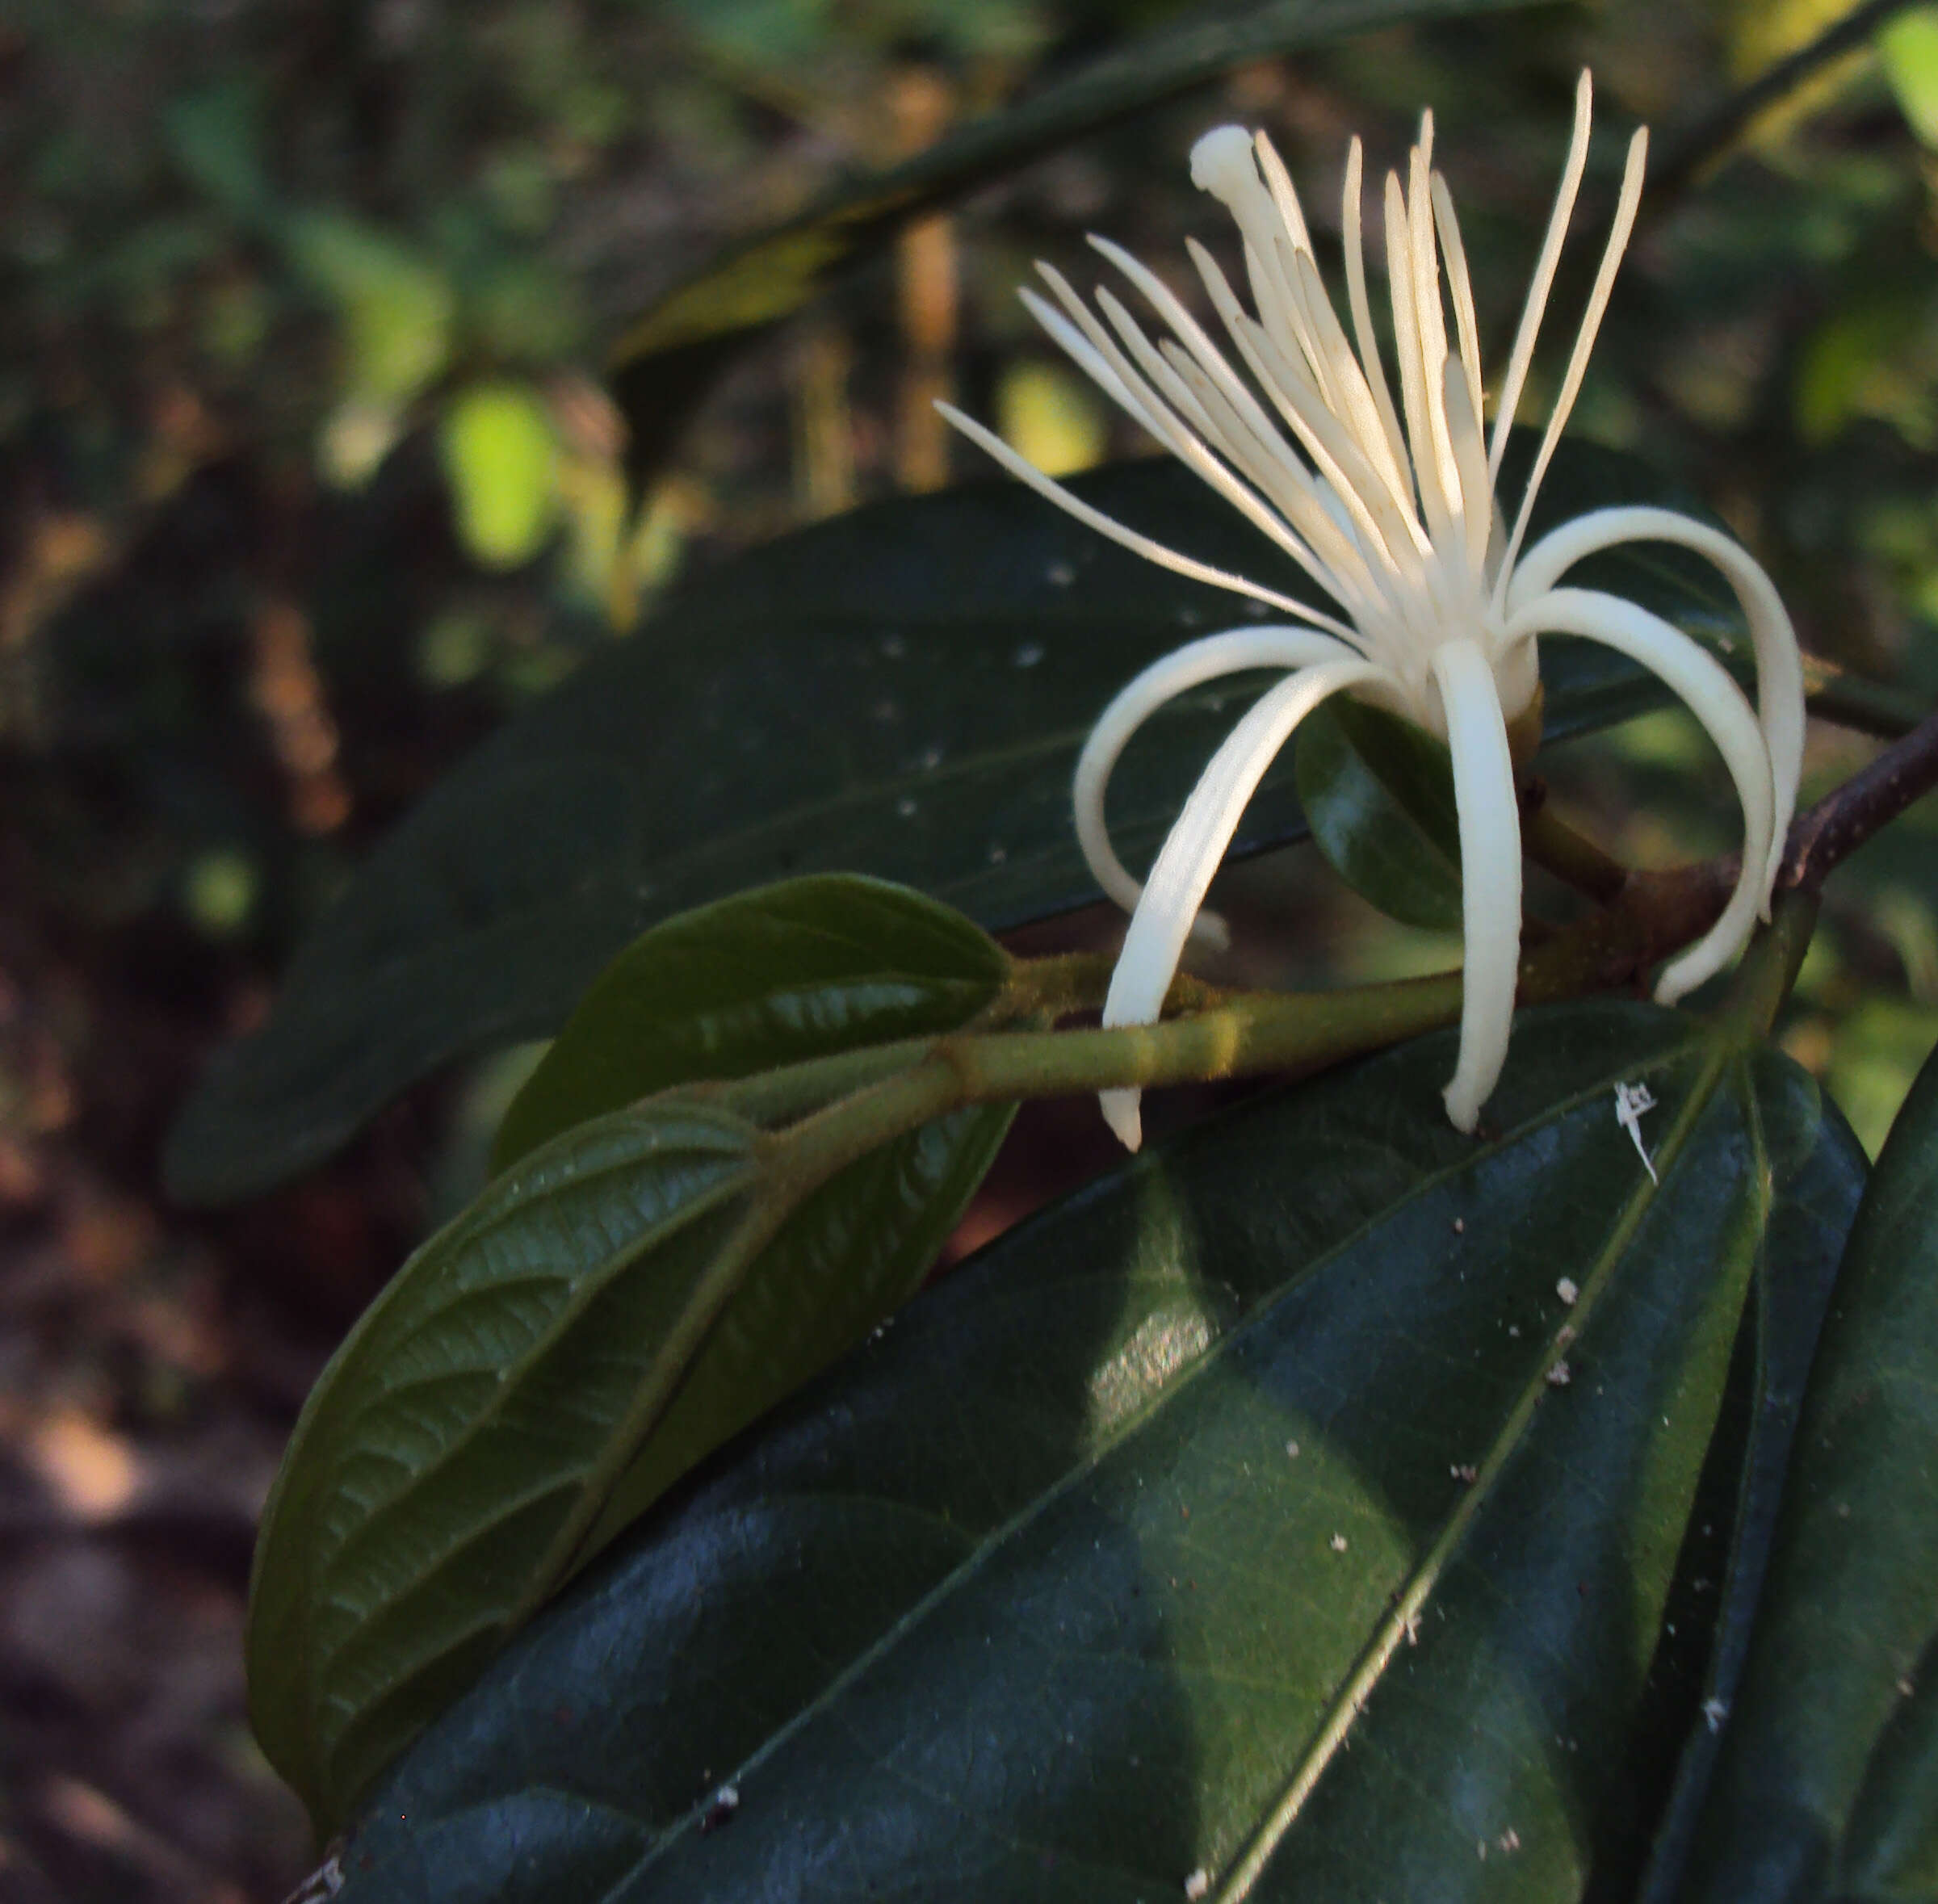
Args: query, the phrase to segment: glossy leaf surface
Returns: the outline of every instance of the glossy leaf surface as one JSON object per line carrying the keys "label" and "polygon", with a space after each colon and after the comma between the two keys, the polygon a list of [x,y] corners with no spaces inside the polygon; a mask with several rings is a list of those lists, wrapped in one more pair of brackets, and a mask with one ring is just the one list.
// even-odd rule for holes
{"label": "glossy leaf surface", "polygon": [[706,1107],[662,1104],[584,1126],[504,1179],[413,1256],[365,1314],[311,1392],[265,1511],[252,1581],[248,1658],[252,1720],[265,1751],[321,1819],[329,1818],[496,1648],[535,1581],[563,1574],[568,1522],[682,1308],[747,1210],[758,1179],[757,1133],[743,1122]]}
{"label": "glossy leaf surface", "polygon": [[265,1750],[327,1830],[374,1774],[465,1684],[529,1613],[687,1468],[864,1336],[916,1286],[999,1147],[1010,1114],[1003,1106],[957,1113],[864,1160],[811,1194],[749,1261],[734,1246],[757,1180],[756,1134],[719,1111],[662,1100],[581,1126],[523,1160],[407,1263],[330,1363],[308,1403],[265,1515],[252,1588],[248,1658],[252,1717]]}
{"label": "glossy leaf surface", "polygon": [[1323,705],[1302,725],[1297,742],[1296,785],[1314,843],[1348,884],[1391,917],[1429,929],[1458,931],[1462,925],[1459,841],[1451,761],[1445,748],[1420,729],[1381,711],[1340,699]]}
{"label": "glossy leaf surface", "polygon": [[[251,1194],[322,1159],[397,1090],[457,1055],[556,1031],[603,964],[656,920],[747,887],[812,870],[852,870],[914,885],[996,931],[1096,899],[1070,821],[1069,777],[1090,723],[1130,674],[1171,648],[1244,613],[1235,598],[1153,569],[1010,484],[885,503],[786,538],[725,565],[505,728],[443,783],[378,849],[298,952],[267,1025],[216,1060],[170,1137],[166,1170],[178,1196],[205,1202]],[[1132,743],[1111,786],[1112,834],[1133,869],[1148,864],[1205,762],[1258,681],[1205,688],[1163,711]],[[1261,538],[1181,466],[1128,464],[1074,484],[1099,506],[1202,557],[1297,592]],[[1558,740],[1663,703],[1655,684],[1608,650],[1562,640],[1542,644],[1548,737]],[[1734,602],[1699,560],[1644,545],[1583,564],[1580,579],[1633,597],[1691,631],[1732,640]],[[1656,493],[1650,473],[1633,461],[1564,442],[1544,484],[1535,527],[1586,509]],[[1268,776],[1237,837],[1241,853],[1302,837],[1288,757]]]}
{"label": "glossy leaf surface", "polygon": [[960,1029],[996,997],[1009,968],[1006,954],[962,916],[904,888],[850,875],[819,875],[764,887],[683,913],[643,934],[598,976],[505,1113],[493,1148],[493,1169],[501,1169],[573,1125],[673,1086],[705,1079],[731,1079],[861,1046]]}
{"label": "glossy leaf surface", "polygon": [[637,320],[614,352],[612,386],[631,426],[629,455],[636,478],[644,477],[662,460],[707,388],[744,342],[808,304],[841,268],[884,246],[908,220],[1130,113],[1206,83],[1233,66],[1410,21],[1483,14],[1526,5],[1529,0],[1250,0],[1250,3],[1189,9],[1187,19],[1160,29],[1009,107],[974,121],[896,168],[844,182],[799,216],[743,243],[670,291]]}
{"label": "glossy leaf surface", "polygon": [[[380,1785],[339,1855],[347,1901],[931,1898],[1101,1904],[1177,1897],[1193,1872],[1230,1884],[1255,1852],[1254,1898],[1562,1898],[1632,1882],[1680,1749],[1693,1730],[1730,1525],[1696,1517],[1752,1420],[1785,1407],[1755,1381],[1774,1310],[1807,1342],[1860,1188],[1861,1157],[1806,1077],[1777,1058],[1720,1052],[1693,1021],[1645,1007],[1591,1006],[1527,1015],[1494,1107],[1502,1135],[1479,1145],[1454,1134],[1437,1109],[1451,1042],[1438,1037],[1219,1118],[1006,1236],[728,1456],[531,1629]],[[1658,1192],[1612,1114],[1614,1083],[1651,1081]],[[1749,1458],[1723,1470],[1725,1503],[1756,1489]]]}
{"label": "glossy leaf surface", "polygon": [[1718,1777],[1699,1831],[1689,1898],[1741,1904],[1805,1898],[1906,1899],[1938,1895],[1938,1061],[1928,1061],[1880,1157],[1839,1276],[1799,1433],[1764,1601],[1741,1692],[1726,1720]]}
{"label": "glossy leaf surface", "polygon": [[[672,1087],[702,1079],[732,1079],[871,1044],[959,1030],[994,1000],[1010,967],[1006,954],[960,915],[906,889],[849,875],[819,875],[760,889],[677,916],[642,936],[595,983],[507,1112],[493,1149],[498,1170],[577,1124]],[[802,1210],[755,1264],[709,1348],[697,1358],[665,1420],[615,1487],[583,1550],[596,1551],[702,1456],[799,1386],[896,1309],[921,1281],[1000,1148],[1014,1109],[1000,1105],[966,1109],[896,1140],[841,1175]]]}

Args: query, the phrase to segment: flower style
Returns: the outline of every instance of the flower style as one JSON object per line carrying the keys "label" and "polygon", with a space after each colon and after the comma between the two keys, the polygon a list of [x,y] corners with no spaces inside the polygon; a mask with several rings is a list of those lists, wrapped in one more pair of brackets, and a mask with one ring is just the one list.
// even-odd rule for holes
{"label": "flower style", "polygon": [[[1106,1026],[1155,1022],[1188,937],[1223,930],[1200,907],[1247,802],[1302,719],[1329,695],[1349,691],[1444,737],[1451,753],[1463,874],[1464,983],[1458,1059],[1444,1098],[1454,1125],[1470,1132],[1504,1063],[1514,1002],[1521,912],[1521,855],[1510,725],[1538,727],[1537,637],[1566,634],[1604,643],[1654,672],[1693,709],[1730,770],[1745,819],[1742,870],[1730,901],[1711,930],[1665,967],[1655,996],[1673,1003],[1731,961],[1768,906],[1797,791],[1805,720],[1801,662],[1793,629],[1768,577],[1734,541],[1687,516],[1651,506],[1605,508],[1571,520],[1523,550],[1533,501],[1576,396],[1639,203],[1647,135],[1633,136],[1610,233],[1562,384],[1511,526],[1494,491],[1586,163],[1592,101],[1584,72],[1563,174],[1498,396],[1491,437],[1485,434],[1477,320],[1459,229],[1444,176],[1432,170],[1433,117],[1424,114],[1404,184],[1390,172],[1384,189],[1384,237],[1399,386],[1397,407],[1373,329],[1361,232],[1361,146],[1352,141],[1344,176],[1343,232],[1350,342],[1321,279],[1298,196],[1269,137],[1231,126],[1210,132],[1193,149],[1191,176],[1236,219],[1256,314],[1248,312],[1203,246],[1189,253],[1249,382],[1155,273],[1106,239],[1089,241],[1143,296],[1172,333],[1154,342],[1109,287],[1097,290],[1094,312],[1051,266],[1038,265],[1055,304],[1024,288],[1031,313],[1112,400],[1238,510],[1337,605],[1335,614],[1159,544],[1072,496],[974,420],[944,405],[944,414],[1008,470],[1087,525],[1169,570],[1265,604],[1291,622],[1240,627],[1192,642],[1142,672],[1108,706],[1082,751],[1073,787],[1078,837],[1094,877],[1133,916],[1102,1014]],[[1104,820],[1104,787],[1128,737],[1160,704],[1215,677],[1266,668],[1287,672],[1243,717],[1211,759],[1141,887],[1114,853]],[[1758,707],[1698,644],[1641,606],[1601,591],[1560,585],[1575,563],[1617,543],[1653,540],[1683,545],[1711,561],[1738,594],[1753,640]],[[1140,1143],[1139,1093],[1104,1092],[1104,1113],[1129,1148]]]}

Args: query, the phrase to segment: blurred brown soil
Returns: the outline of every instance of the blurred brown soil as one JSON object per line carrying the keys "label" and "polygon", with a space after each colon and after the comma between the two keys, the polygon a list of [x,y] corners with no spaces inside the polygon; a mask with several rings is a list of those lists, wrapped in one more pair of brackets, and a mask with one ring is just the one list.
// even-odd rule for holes
{"label": "blurred brown soil", "polygon": [[171,1209],[155,1187],[154,1162],[166,1118],[241,995],[221,981],[187,989],[157,983],[185,950],[141,929],[119,942],[64,946],[57,920],[36,908],[33,868],[0,850],[0,1898],[26,1904],[228,1904],[282,1897],[311,1862],[307,1822],[252,1743],[245,1713],[241,1637],[255,1520],[302,1395],[342,1330],[408,1246],[422,1204],[406,1118],[389,1118],[339,1164],[240,1214],[209,1220]]}

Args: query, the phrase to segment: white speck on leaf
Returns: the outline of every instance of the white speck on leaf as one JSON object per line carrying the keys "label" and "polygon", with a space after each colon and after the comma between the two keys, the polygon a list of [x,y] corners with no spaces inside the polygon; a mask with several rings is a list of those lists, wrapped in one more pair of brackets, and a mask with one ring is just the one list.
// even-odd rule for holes
{"label": "white speck on leaf", "polygon": [[1286,1455],[1290,1458],[1297,1459],[1300,1452],[1300,1447],[1297,1440],[1290,1440],[1285,1445]]}
{"label": "white speck on leaf", "polygon": [[1718,1731],[1729,1709],[1726,1701],[1713,1696],[1702,1702],[1701,1713],[1709,1730],[1713,1733]]}
{"label": "white speck on leaf", "polygon": [[1046,650],[1042,644],[1035,642],[1021,644],[1015,650],[1013,656],[1013,665],[1021,670],[1035,667],[1042,659]]}
{"label": "white speck on leaf", "polygon": [[1550,1385],[1557,1387],[1567,1386],[1571,1379],[1571,1373],[1568,1363],[1563,1359],[1554,1363],[1547,1371],[1546,1379]]}
{"label": "white speck on leaf", "polygon": [[1631,1084],[1618,1082],[1614,1088],[1616,1105],[1615,1113],[1618,1125],[1628,1132],[1653,1182],[1660,1182],[1642,1137],[1639,1122],[1642,1115],[1655,1107],[1656,1101],[1646,1083]]}
{"label": "white speck on leaf", "polygon": [[1557,1296],[1565,1306],[1571,1306],[1577,1302],[1579,1294],[1579,1285],[1571,1278],[1563,1276],[1556,1282],[1555,1288]]}
{"label": "white speck on leaf", "polygon": [[1184,1881],[1183,1890],[1187,1899],[1194,1901],[1204,1898],[1209,1893],[1210,1883],[1210,1874],[1205,1868],[1201,1866],[1193,1871]]}
{"label": "white speck on leaf", "polygon": [[1329,1544],[1332,1550],[1336,1553],[1343,1553],[1347,1551],[1349,1544],[1345,1536],[1336,1533],[1332,1537]]}
{"label": "white speck on leaf", "polygon": [[287,1904],[320,1904],[320,1901],[336,1897],[344,1888],[346,1880],[342,1869],[340,1852],[332,1852],[326,1860],[292,1894]]}

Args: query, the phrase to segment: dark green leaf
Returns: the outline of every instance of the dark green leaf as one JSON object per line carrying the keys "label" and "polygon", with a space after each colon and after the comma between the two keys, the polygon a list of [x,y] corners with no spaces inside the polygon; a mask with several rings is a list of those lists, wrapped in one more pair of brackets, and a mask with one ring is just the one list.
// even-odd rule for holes
{"label": "dark green leaf", "polygon": [[1698,1832],[1688,1897],[1739,1904],[1797,1899],[1907,1899],[1938,1895],[1938,1059],[1927,1063],[1883,1150],[1851,1239],[1806,1402],[1764,1604],[1742,1688],[1728,1717],[1715,1785]]}
{"label": "dark green leaf", "polygon": [[[1780,1059],[1722,1053],[1692,1021],[1638,1005],[1529,1013],[1493,1108],[1504,1134],[1479,1145],[1452,1133],[1437,1108],[1453,1043],[1441,1036],[1224,1116],[1009,1235],[782,1415],[528,1631],[380,1786],[339,1855],[346,1902],[915,1898],[934,1904],[1115,1904],[1178,1898],[1193,1871],[1228,1879],[1248,1845],[1271,1841],[1252,1899],[1572,1898],[1632,1886],[1680,1743],[1693,1732],[1728,1526],[1696,1520],[1736,1369],[1744,1415],[1784,1415],[1791,1399],[1762,1385],[1771,1315],[1801,1312],[1806,1337],[1861,1185],[1862,1159],[1807,1079]],[[1613,1084],[1646,1077],[1662,1101],[1646,1125],[1664,1181],[1657,1192],[1613,1115]]]}
{"label": "dark green leaf", "polygon": [[1338,698],[1323,706],[1302,725],[1297,745],[1295,784],[1315,844],[1349,886],[1391,917],[1431,929],[1459,930],[1462,924],[1460,854],[1451,762],[1445,747],[1412,723],[1370,707]]}
{"label": "dark green leaf", "polygon": [[662,1102],[577,1129],[505,1178],[413,1256],[364,1315],[311,1392],[264,1513],[252,1586],[248,1655],[252,1718],[265,1751],[321,1819],[333,1817],[422,1722],[490,1656],[535,1581],[560,1573],[568,1520],[642,1387],[670,1379],[652,1360],[748,1209],[758,1179],[757,1131],[712,1108]]}
{"label": "dark green leaf", "polygon": [[265,1750],[325,1830],[415,1732],[464,1687],[531,1609],[683,1472],[875,1327],[915,1287],[999,1147],[1010,1114],[1003,1106],[956,1113],[855,1164],[807,1199],[749,1263],[733,1245],[757,1187],[755,1133],[719,1110],[664,1100],[577,1127],[524,1160],[406,1264],[327,1368],[306,1407],[265,1514],[252,1590],[248,1656],[252,1716]]}
{"label": "dark green leaf", "polygon": [[766,1413],[884,1322],[916,1291],[995,1158],[1013,1116],[1013,1105],[963,1109],[865,1157],[806,1201],[753,1264],[705,1351],[695,1357],[663,1420],[618,1480],[574,1559],[577,1566],[597,1554],[707,1454]]}
{"label": "dark green leaf", "polygon": [[1129,114],[1210,82],[1236,65],[1403,23],[1510,10],[1529,0],[1251,0],[1251,3],[1194,10],[1189,20],[1154,32],[1012,107],[975,121],[897,168],[845,182],[799,217],[746,241],[675,287],[640,317],[613,353],[612,387],[630,425],[628,455],[636,480],[661,463],[707,384],[740,344],[811,300],[838,270],[885,245],[907,221]]}
{"label": "dark green leaf", "polygon": [[493,1148],[497,1171],[574,1125],[673,1086],[705,1079],[731,1079],[867,1045],[959,1030],[996,999],[1009,968],[1003,950],[961,916],[908,890],[854,875],[818,875],[759,889],[682,914],[644,934],[602,972],[506,1113]]}
{"label": "dark green leaf", "polygon": [[[851,875],[818,875],[754,891],[675,917],[646,933],[602,973],[505,1116],[493,1151],[499,1171],[573,1126],[671,1087],[702,1079],[731,1079],[867,1045],[959,1030],[996,998],[1010,966],[1002,950],[959,914],[906,889]],[[849,1169],[810,1202],[759,1259],[710,1351],[698,1360],[664,1420],[616,1487],[583,1551],[595,1551],[698,1458],[799,1386],[899,1306],[918,1284],[1000,1147],[1013,1111],[1000,1105],[961,1112],[896,1140]],[[845,1248],[853,1260],[823,1260]]]}
{"label": "dark green leaf", "polygon": [[[1231,622],[1235,598],[1153,569],[1010,484],[886,503],[788,537],[726,565],[511,723],[449,778],[380,847],[296,956],[268,1025],[216,1063],[171,1134],[166,1171],[176,1195],[205,1202],[248,1195],[320,1160],[398,1089],[457,1055],[556,1030],[602,965],[654,921],[746,887],[813,870],[853,870],[916,886],[997,931],[1096,898],[1069,818],[1069,777],[1089,726],[1132,673],[1181,641]],[[1164,711],[1134,743],[1111,790],[1112,832],[1132,866],[1147,864],[1251,686],[1202,689]],[[1297,593],[1268,545],[1185,469],[1159,462],[1123,466],[1074,485],[1101,507],[1201,556]],[[1609,651],[1566,640],[1543,644],[1547,736],[1556,741],[1662,703],[1655,686]],[[1676,550],[1642,547],[1598,558],[1578,572],[1697,631],[1730,640],[1733,601],[1701,563]],[[1545,483],[1535,526],[1617,500],[1660,499],[1659,485],[1634,461],[1565,442]],[[1240,853],[1302,837],[1289,759],[1269,774],[1239,833]]]}

